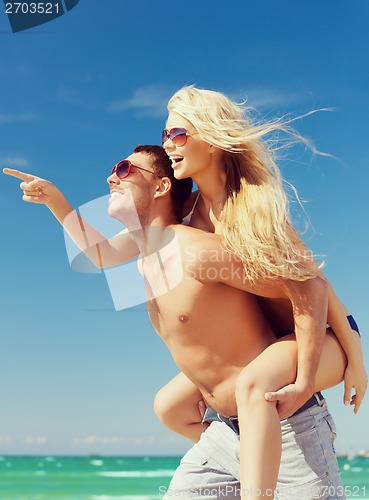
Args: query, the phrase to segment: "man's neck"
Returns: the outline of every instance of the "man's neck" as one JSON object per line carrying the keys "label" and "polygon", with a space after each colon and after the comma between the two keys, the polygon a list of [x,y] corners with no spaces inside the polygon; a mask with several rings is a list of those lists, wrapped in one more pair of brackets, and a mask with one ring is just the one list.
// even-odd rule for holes
{"label": "man's neck", "polygon": [[138,247],[143,256],[157,252],[168,244],[173,236],[171,226],[178,224],[175,214],[171,213],[166,215],[155,216],[150,220],[143,224],[142,229],[130,232],[131,237]]}

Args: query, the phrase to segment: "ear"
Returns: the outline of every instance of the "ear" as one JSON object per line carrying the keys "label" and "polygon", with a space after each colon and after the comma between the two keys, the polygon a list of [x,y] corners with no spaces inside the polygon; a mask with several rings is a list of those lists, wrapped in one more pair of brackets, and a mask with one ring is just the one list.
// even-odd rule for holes
{"label": "ear", "polygon": [[154,198],[162,197],[166,195],[170,192],[172,186],[171,181],[169,177],[164,177],[160,179],[159,178],[159,183],[157,185],[155,192]]}

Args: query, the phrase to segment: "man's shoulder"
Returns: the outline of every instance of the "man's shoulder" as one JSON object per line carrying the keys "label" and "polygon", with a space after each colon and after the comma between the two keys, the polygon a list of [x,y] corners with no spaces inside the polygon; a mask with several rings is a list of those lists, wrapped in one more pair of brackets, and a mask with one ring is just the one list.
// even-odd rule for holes
{"label": "man's shoulder", "polygon": [[216,247],[220,246],[221,238],[219,235],[188,226],[178,224],[170,226],[175,233],[177,237],[180,244],[191,244],[204,248]]}

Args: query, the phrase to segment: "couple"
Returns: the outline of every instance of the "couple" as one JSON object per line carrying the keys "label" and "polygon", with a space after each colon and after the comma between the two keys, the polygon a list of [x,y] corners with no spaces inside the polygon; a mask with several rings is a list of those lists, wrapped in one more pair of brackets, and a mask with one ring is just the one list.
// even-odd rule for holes
{"label": "couple", "polygon": [[[60,192],[49,181],[8,169],[4,172],[20,178],[25,200],[46,204],[85,253],[100,267],[118,264],[140,253],[140,268],[145,280],[150,318],[154,327],[167,345],[182,373],[157,394],[155,406],[158,415],[171,429],[199,442],[184,456],[166,495],[188,498],[240,498],[240,482],[245,498],[271,497],[304,498],[344,498],[333,446],[334,426],[321,394],[313,392],[345,380],[345,403],[349,403],[352,386],[357,390],[351,401],[357,411],[365,392],[367,382],[356,324],[336,296],[294,231],[288,217],[288,208],[279,173],[270,153],[261,140],[269,131],[283,128],[277,123],[256,127],[244,120],[240,109],[223,95],[190,87],[180,90],[170,101],[167,128],[163,133],[163,143],[170,160],[159,147],[139,147],[127,159],[117,164],[108,180],[111,190],[109,213],[125,224],[127,229],[108,241],[78,216]],[[205,425],[201,424],[198,405],[202,398],[206,401]],[[200,192],[190,195],[191,185],[187,177],[193,177]],[[183,216],[192,227],[177,224]],[[327,318],[336,335],[326,328]],[[153,258],[159,251],[161,259]]]}

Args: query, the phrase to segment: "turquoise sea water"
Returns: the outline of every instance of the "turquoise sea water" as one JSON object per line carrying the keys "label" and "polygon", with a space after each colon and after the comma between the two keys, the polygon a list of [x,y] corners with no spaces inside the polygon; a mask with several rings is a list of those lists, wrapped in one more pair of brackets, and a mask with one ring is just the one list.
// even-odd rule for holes
{"label": "turquoise sea water", "polygon": [[[68,457],[53,456],[43,457],[1,456],[0,461],[0,500],[7,500],[153,500],[161,498],[161,494],[168,485],[180,458],[174,457]],[[343,481],[346,487],[347,497],[357,500],[364,498],[369,498],[369,458],[356,457],[351,459],[339,458]]]}

